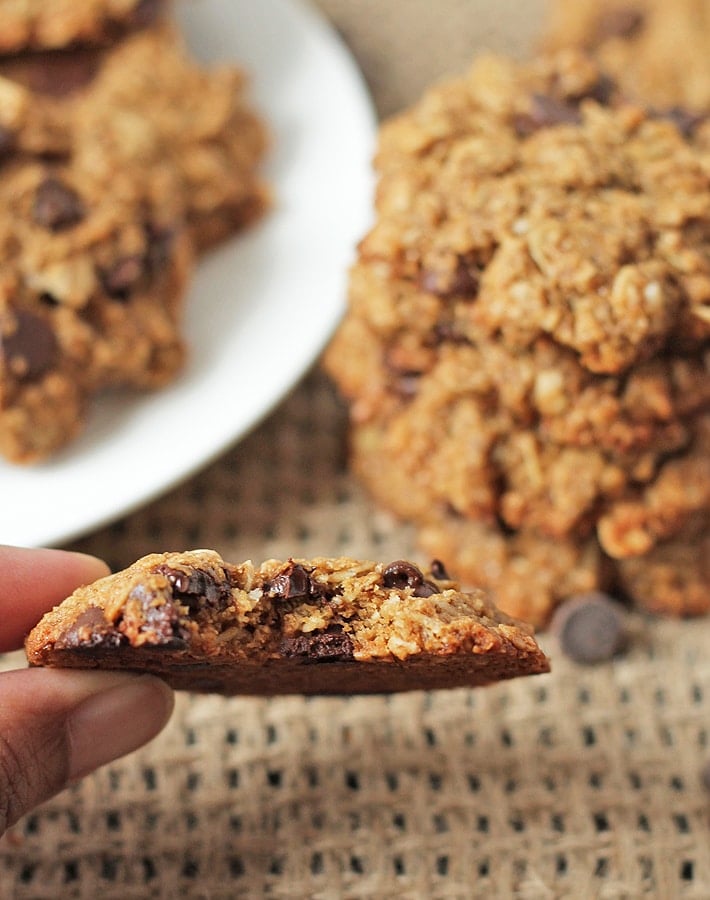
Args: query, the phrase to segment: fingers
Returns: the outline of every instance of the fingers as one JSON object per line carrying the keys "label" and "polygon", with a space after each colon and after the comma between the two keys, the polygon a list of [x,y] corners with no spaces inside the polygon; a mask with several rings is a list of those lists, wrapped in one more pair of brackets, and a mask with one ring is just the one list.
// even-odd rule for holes
{"label": "fingers", "polygon": [[38,621],[43,613],[72,593],[79,585],[88,583],[108,574],[109,570],[105,563],[91,556],[59,550],[17,548],[0,545],[0,653],[19,648],[25,635]]}
{"label": "fingers", "polygon": [[77,672],[68,670],[31,669],[8,672],[0,678],[0,834],[26,812],[56,793],[72,781],[137,748],[155,736],[166,723],[172,711],[173,696],[166,684],[153,677],[114,673]]}

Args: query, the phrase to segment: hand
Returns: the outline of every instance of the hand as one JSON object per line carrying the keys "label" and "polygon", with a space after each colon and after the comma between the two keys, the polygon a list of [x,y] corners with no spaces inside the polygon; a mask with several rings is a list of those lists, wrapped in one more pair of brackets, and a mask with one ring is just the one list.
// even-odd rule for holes
{"label": "hand", "polygon": [[[154,737],[167,722],[173,707],[173,694],[163,682],[153,677],[122,673],[33,668],[0,673],[0,835],[30,809],[98,767],[133,750]],[[37,623],[43,613],[78,587],[109,573],[105,564],[94,557],[57,550],[30,550],[0,546],[0,653],[20,648],[27,632]]]}

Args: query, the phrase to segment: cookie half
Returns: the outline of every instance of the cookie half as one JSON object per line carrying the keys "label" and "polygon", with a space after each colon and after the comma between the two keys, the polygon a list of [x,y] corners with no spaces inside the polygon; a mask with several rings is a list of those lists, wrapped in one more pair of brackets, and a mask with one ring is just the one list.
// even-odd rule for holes
{"label": "cookie half", "polygon": [[402,559],[386,564],[343,558],[269,560],[257,568],[250,562],[232,566],[211,549],[153,555],[144,557],[125,570],[81,588],[46,615],[26,639],[26,653],[32,666],[121,669],[157,674],[176,689],[225,694],[351,694],[477,686],[549,670],[548,660],[537,644],[530,627],[501,613],[481,590],[464,593],[437,562],[429,573]]}

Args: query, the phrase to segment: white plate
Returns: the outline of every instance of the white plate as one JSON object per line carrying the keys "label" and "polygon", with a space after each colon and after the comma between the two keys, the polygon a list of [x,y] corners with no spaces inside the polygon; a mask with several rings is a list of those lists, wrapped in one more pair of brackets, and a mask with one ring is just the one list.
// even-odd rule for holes
{"label": "white plate", "polygon": [[375,117],[363,80],[339,38],[319,15],[297,0],[182,0],[177,10],[193,51],[204,60],[238,60],[251,74],[251,95],[271,128],[274,144],[265,174],[275,189],[276,206],[259,226],[218,249],[200,264],[188,299],[186,329],[192,356],[185,373],[171,388],[150,395],[105,397],[95,404],[85,434],[51,461],[28,469],[0,463],[0,543],[35,546],[60,544],[123,515],[181,481],[246,434],[297,382],[324,347],[344,309],[346,272],[356,243],[370,221],[372,182],[370,162],[374,144]]}

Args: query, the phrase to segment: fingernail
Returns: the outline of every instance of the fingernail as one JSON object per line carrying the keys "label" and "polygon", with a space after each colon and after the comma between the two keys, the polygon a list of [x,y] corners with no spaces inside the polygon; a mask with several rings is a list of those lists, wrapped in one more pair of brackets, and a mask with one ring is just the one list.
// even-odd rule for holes
{"label": "fingernail", "polygon": [[91,696],[79,704],[70,714],[67,721],[70,752],[69,757],[69,780],[81,778],[101,766],[139,748],[157,735],[169,718],[173,707],[173,693],[160,679],[149,676],[126,676],[126,681]]}

